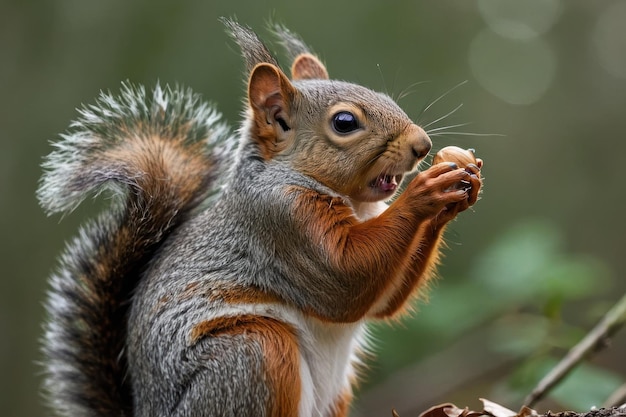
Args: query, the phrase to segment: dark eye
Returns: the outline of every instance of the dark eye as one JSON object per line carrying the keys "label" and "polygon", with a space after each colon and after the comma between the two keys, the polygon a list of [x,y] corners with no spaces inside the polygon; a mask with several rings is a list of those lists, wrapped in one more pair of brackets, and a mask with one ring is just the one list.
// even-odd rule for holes
{"label": "dark eye", "polygon": [[355,115],[346,111],[342,111],[335,114],[332,119],[332,126],[335,131],[340,134],[347,134],[359,129],[360,128],[359,123]]}

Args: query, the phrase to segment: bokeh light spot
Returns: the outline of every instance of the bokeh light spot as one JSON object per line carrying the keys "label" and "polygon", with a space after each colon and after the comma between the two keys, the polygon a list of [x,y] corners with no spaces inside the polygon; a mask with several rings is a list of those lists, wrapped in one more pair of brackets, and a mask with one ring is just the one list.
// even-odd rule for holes
{"label": "bokeh light spot", "polygon": [[549,30],[561,15],[563,7],[559,0],[478,0],[478,6],[479,10],[485,21],[494,32],[501,36],[511,39],[528,40],[540,36]]}
{"label": "bokeh light spot", "polygon": [[469,61],[473,74],[481,85],[487,90],[504,101],[512,104],[525,105],[533,103],[539,100],[547,90],[554,78],[556,67],[556,59],[550,47],[540,38],[524,41],[516,41],[500,37],[489,29],[485,29],[473,39],[469,49]]}

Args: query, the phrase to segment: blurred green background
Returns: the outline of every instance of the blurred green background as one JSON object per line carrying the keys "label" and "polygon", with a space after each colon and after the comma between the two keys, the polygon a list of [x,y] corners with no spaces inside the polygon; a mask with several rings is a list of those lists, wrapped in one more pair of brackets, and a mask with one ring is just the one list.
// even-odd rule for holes
{"label": "blurred green background", "polygon": [[[65,241],[72,236],[93,205],[64,218],[46,218],[34,198],[42,157],[51,150],[49,142],[66,129],[81,103],[91,103],[101,90],[117,91],[123,79],[152,86],[157,82],[184,84],[216,104],[230,122],[238,124],[243,92],[242,63],[217,18],[233,15],[265,36],[268,19],[281,22],[302,36],[325,61],[332,77],[353,81],[402,99],[398,103],[421,124],[433,122],[463,103],[459,110],[429,128],[470,123],[450,130],[461,133],[434,136],[435,150],[449,144],[475,148],[485,162],[483,199],[449,228],[449,247],[439,281],[432,287],[429,303],[421,303],[416,319],[372,329],[378,358],[369,361],[371,369],[360,390],[353,415],[390,415],[391,406],[407,417],[443,400],[478,408],[478,396],[515,408],[541,375],[604,314],[626,289],[622,272],[626,267],[624,169],[626,146],[626,1],[618,0],[345,1],[262,0],[258,1],[72,0],[27,1],[3,0],[0,4],[0,242],[0,413],[5,416],[33,416],[46,414],[37,393],[40,380],[38,342],[46,280]],[[597,355],[538,408],[583,409],[597,405],[626,380],[626,335],[618,333],[610,348]],[[466,79],[466,83],[436,99]]]}

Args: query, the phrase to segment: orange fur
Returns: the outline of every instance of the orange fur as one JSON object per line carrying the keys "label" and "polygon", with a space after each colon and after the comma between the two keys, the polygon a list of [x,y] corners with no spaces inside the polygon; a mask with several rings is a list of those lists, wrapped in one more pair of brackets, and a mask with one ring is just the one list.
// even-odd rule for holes
{"label": "orange fur", "polygon": [[430,222],[420,228],[420,232],[415,238],[411,246],[411,256],[408,262],[403,265],[403,280],[397,291],[393,295],[383,310],[374,314],[378,318],[387,318],[402,314],[407,311],[406,305],[408,300],[416,294],[417,288],[426,284],[433,276],[440,257],[440,247],[442,242],[443,228],[435,229]]}
{"label": "orange fur", "polygon": [[301,392],[301,385],[299,365],[300,359],[298,343],[294,327],[272,318],[252,315],[241,315],[232,317],[223,317],[216,319],[202,322],[195,326],[190,336],[193,342],[203,337],[212,337],[224,335],[244,335],[259,344],[263,352],[264,370],[270,394],[267,406],[268,416],[272,417],[297,416]]}
{"label": "orange fur", "polygon": [[[344,285],[349,287],[349,292],[354,295],[348,310],[344,312],[340,320],[355,321],[363,317],[390,285],[393,278],[413,254],[408,251],[422,219],[407,207],[407,198],[401,195],[392,206],[378,217],[360,223],[353,213],[352,208],[348,206],[339,198],[320,194],[312,190],[292,186],[287,192],[297,193],[293,211],[303,217],[302,222],[314,244],[320,244],[327,255],[330,265],[345,277]],[[323,320],[328,320],[314,311],[308,312]]]}
{"label": "orange fur", "polygon": [[[136,140],[128,140],[120,143],[117,147],[107,150],[101,159],[108,159],[117,164],[126,164],[139,167],[145,174],[145,178],[138,178],[138,183],[163,181],[168,183],[167,187],[163,186],[164,189],[171,187],[183,198],[188,198],[198,191],[203,184],[199,181],[188,181],[189,176],[201,176],[207,171],[207,157],[201,152],[205,144],[201,142],[183,146],[185,129],[174,138],[162,137],[156,134],[151,134],[128,132],[136,136]],[[155,155],[155,158],[145,158],[140,155]]]}

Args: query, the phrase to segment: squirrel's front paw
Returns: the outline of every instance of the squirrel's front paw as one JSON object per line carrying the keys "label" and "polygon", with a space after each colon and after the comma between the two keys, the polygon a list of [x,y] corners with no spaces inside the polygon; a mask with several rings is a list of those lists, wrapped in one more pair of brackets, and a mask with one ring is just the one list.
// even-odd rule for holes
{"label": "squirrel's front paw", "polygon": [[476,175],[471,171],[467,169],[459,168],[454,162],[444,162],[433,166],[427,170],[419,173],[413,180],[407,189],[407,193],[414,208],[425,218],[437,217],[439,213],[456,204],[464,201],[468,201],[473,192],[472,188],[476,185],[476,178],[471,177]]}
{"label": "squirrel's front paw", "polygon": [[446,223],[453,218],[460,212],[465,210],[475,203],[478,199],[482,183],[480,171],[484,162],[480,159],[475,157],[473,149],[465,150],[454,146],[450,146],[444,148],[437,153],[433,159],[433,164],[441,164],[445,161],[449,163],[451,162],[455,163],[465,170],[469,174],[469,178],[456,184],[448,191],[463,190],[467,192],[467,198],[458,202],[453,203],[446,205],[443,211],[437,216],[437,220],[442,223]]}

